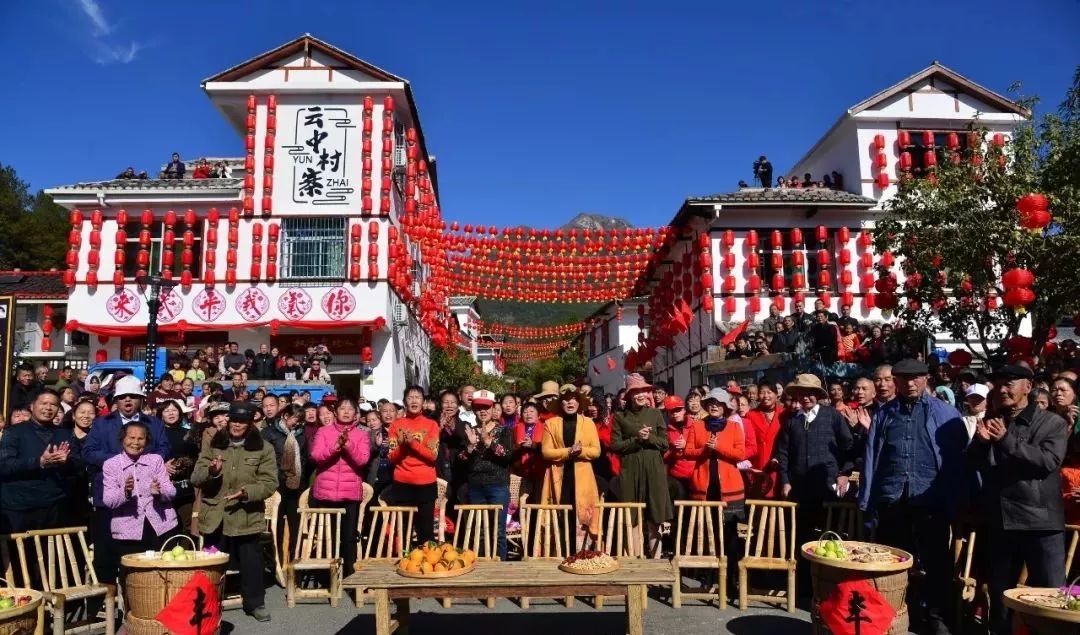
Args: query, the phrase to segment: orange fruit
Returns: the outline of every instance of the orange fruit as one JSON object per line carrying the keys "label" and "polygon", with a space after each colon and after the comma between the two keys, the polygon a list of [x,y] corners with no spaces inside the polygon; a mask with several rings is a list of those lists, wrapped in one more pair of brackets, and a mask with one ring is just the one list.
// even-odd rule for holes
{"label": "orange fruit", "polygon": [[398,569],[407,570],[407,567],[410,562],[409,558],[403,558],[398,561],[397,565]]}
{"label": "orange fruit", "polygon": [[432,573],[434,569],[432,564],[426,561],[420,563],[419,570],[422,574],[428,574]]}
{"label": "orange fruit", "polygon": [[424,554],[424,561],[425,561],[431,564],[435,564],[442,559],[442,551],[430,551]]}
{"label": "orange fruit", "polygon": [[470,565],[475,561],[477,556],[475,552],[469,549],[467,549],[461,553],[462,559],[465,561],[466,565]]}
{"label": "orange fruit", "polygon": [[424,554],[421,550],[417,549],[413,549],[409,555],[409,559],[415,562],[419,562],[424,558]]}
{"label": "orange fruit", "polygon": [[456,559],[451,561],[449,565],[448,570],[458,570],[466,568],[466,564],[464,560],[460,559]]}
{"label": "orange fruit", "polygon": [[448,570],[447,564],[441,561],[434,565],[433,570],[436,572],[444,572]]}

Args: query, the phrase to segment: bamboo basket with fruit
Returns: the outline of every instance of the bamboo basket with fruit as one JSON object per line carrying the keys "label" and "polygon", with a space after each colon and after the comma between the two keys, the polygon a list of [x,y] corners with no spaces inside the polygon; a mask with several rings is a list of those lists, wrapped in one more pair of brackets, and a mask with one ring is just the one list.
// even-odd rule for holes
{"label": "bamboo basket with fruit", "polygon": [[[199,570],[217,587],[219,598],[223,591],[223,583],[230,556],[213,548],[200,551],[195,548],[195,543],[187,535],[177,535],[165,542],[161,550],[125,556],[121,559],[124,575],[122,586],[126,610],[125,624],[130,634],[163,634],[167,632],[155,618],[191,580]],[[169,549],[170,544],[179,539],[187,540],[191,548],[187,550],[179,543]]]}
{"label": "bamboo basket with fruit", "polygon": [[905,601],[908,583],[908,571],[914,563],[911,553],[889,546],[866,542],[844,541],[835,532],[827,531],[822,534],[818,540],[803,544],[800,550],[804,558],[810,561],[813,592],[811,615],[814,631],[817,635],[827,635],[830,631],[821,620],[819,604],[831,595],[839,583],[852,580],[865,580],[871,583],[884,597],[896,613],[891,627],[887,632],[891,634],[908,634],[909,618]]}
{"label": "bamboo basket with fruit", "polygon": [[402,576],[414,578],[448,578],[464,575],[474,570],[477,555],[474,551],[467,549],[459,550],[450,543],[430,541],[419,547],[415,547],[397,562],[397,572]]}
{"label": "bamboo basket with fruit", "polygon": [[1015,622],[1034,632],[1047,635],[1073,635],[1080,630],[1080,577],[1060,589],[1049,588],[1017,588],[1004,591],[1004,603],[1013,610]]}
{"label": "bamboo basket with fruit", "polygon": [[[0,635],[27,635],[38,632],[38,627],[42,625],[43,615],[42,604],[43,598],[41,593],[32,589],[4,587],[0,589]],[[6,585],[6,580],[1,579]]]}

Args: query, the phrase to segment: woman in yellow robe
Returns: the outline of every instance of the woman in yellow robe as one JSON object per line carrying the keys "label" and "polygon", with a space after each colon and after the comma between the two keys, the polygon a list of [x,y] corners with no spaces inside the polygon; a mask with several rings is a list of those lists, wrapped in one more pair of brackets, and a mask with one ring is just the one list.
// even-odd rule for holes
{"label": "woman in yellow robe", "polygon": [[[595,424],[590,418],[582,414],[588,407],[589,399],[573,385],[566,385],[560,388],[559,405],[561,414],[546,420],[541,448],[543,457],[548,464],[544,478],[541,500],[543,504],[573,504],[577,522],[578,534],[585,533],[590,540],[597,537],[600,524],[600,516],[596,508],[599,498],[596,482],[591,461],[600,457],[601,449]],[[575,540],[574,551],[580,546],[581,540]],[[568,465],[574,469],[567,470]]]}

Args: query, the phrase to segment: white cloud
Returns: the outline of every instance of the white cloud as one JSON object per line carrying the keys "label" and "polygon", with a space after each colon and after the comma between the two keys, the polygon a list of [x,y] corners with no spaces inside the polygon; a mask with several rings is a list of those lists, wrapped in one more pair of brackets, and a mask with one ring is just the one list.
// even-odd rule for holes
{"label": "white cloud", "polygon": [[146,44],[133,40],[126,42],[119,38],[112,37],[117,28],[106,17],[101,5],[95,0],[76,0],[79,8],[92,29],[89,41],[93,58],[96,63],[104,65],[116,63],[127,64],[135,60],[140,51],[146,49]]}
{"label": "white cloud", "polygon": [[108,35],[113,29],[112,25],[108,23],[100,6],[95,0],[78,0],[80,7],[95,29],[95,36],[101,36]]}

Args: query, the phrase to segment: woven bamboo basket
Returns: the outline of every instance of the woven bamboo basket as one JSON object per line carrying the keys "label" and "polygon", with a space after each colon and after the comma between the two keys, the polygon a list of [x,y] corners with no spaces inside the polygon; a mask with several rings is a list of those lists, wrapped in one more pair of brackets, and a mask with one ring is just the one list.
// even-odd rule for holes
{"label": "woven bamboo basket", "polygon": [[[147,558],[136,555],[125,556],[120,560],[125,573],[122,582],[125,609],[125,623],[130,633],[165,633],[164,628],[154,618],[188,583],[197,572],[202,571],[218,589],[219,597],[223,597],[224,578],[229,560],[228,554],[199,554],[195,560],[175,561],[165,561],[162,557],[170,542],[177,538],[188,539],[194,551],[195,544],[188,536],[180,535],[168,540],[156,558]],[[150,630],[149,622],[156,626],[157,631]]]}
{"label": "woven bamboo basket", "polygon": [[1006,590],[1003,596],[1004,604],[1013,610],[1014,630],[1020,630],[1017,626],[1021,625],[1041,635],[1075,635],[1080,629],[1080,611],[1065,609],[1065,602],[1071,599],[1080,598],[1080,594],[1076,593],[1078,578],[1065,587],[1067,591],[1051,588],[1031,588],[1025,587]]}
{"label": "woven bamboo basket", "polygon": [[0,594],[18,596],[29,596],[32,600],[25,605],[5,610],[0,610],[0,635],[30,635],[36,632],[39,624],[42,596],[40,592],[24,588],[6,588],[0,588]]}
{"label": "woven bamboo basket", "polygon": [[[910,553],[883,545],[873,545],[879,547],[884,547],[900,558],[897,562],[865,563],[822,558],[814,555],[812,549],[820,543],[811,542],[802,545],[801,554],[811,562],[811,572],[813,595],[811,614],[814,635],[832,635],[820,618],[819,604],[831,595],[839,583],[852,580],[865,580],[871,583],[883,596],[896,613],[888,635],[907,635],[909,631],[909,617],[906,604],[909,570],[914,562]],[[827,535],[833,535],[844,544],[845,548],[874,543],[844,542],[833,532],[826,532],[819,540],[825,540]]]}

